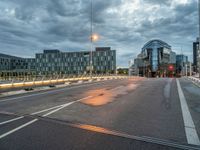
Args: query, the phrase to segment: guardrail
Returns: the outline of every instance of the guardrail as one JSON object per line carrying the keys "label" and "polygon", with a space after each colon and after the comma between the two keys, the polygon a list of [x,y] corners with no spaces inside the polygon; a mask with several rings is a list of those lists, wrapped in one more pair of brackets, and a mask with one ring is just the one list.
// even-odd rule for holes
{"label": "guardrail", "polygon": [[43,80],[38,81],[34,79],[33,81],[28,81],[16,82],[12,81],[11,83],[7,83],[3,84],[5,83],[0,84],[0,89],[12,88],[19,87],[37,86],[46,85],[56,84],[61,83],[77,81],[89,80],[93,80],[110,79],[129,78],[129,76],[120,76],[112,75],[109,75],[105,76],[91,76],[93,77],[87,76],[71,77],[71,78],[51,79],[46,80],[42,79]]}

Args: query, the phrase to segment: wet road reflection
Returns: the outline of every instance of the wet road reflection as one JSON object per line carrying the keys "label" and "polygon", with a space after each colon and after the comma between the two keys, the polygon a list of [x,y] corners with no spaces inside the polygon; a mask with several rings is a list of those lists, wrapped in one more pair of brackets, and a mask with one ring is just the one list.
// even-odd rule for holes
{"label": "wet road reflection", "polygon": [[130,84],[126,86],[119,86],[113,89],[107,90],[106,89],[92,90],[90,91],[86,94],[91,96],[93,97],[82,101],[80,102],[86,104],[88,105],[97,106],[99,106],[104,105],[108,103],[112,102],[117,99],[115,98],[120,95],[124,95],[127,94],[127,93],[132,91],[138,87],[138,84]]}

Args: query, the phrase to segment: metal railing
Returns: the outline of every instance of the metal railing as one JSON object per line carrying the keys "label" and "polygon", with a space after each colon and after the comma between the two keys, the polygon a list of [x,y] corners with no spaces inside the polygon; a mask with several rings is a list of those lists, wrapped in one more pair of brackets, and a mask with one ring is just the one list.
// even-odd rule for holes
{"label": "metal railing", "polygon": [[93,80],[110,79],[115,79],[124,78],[128,78],[128,76],[111,75],[105,74],[97,74],[92,76],[88,75],[67,75],[59,76],[61,75],[55,76],[37,76],[30,78],[25,77],[21,78],[13,78],[9,80],[0,80],[0,89],[3,88],[23,87],[29,86],[33,86],[46,85],[57,84],[61,83],[70,82],[82,80]]}

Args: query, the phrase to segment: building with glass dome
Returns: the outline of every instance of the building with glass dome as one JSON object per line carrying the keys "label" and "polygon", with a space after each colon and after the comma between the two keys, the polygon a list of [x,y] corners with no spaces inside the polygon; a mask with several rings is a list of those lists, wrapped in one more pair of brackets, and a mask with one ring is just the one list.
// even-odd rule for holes
{"label": "building with glass dome", "polygon": [[171,50],[171,46],[165,42],[161,40],[157,39],[155,39],[148,42],[142,47],[142,51],[141,52],[138,56],[137,60],[140,59],[140,63],[139,64],[136,63],[137,66],[138,64],[139,73],[140,74],[144,76],[154,77],[157,76],[166,77],[164,76],[169,76],[169,74],[174,74],[175,72],[174,68],[177,68],[175,67],[176,61],[176,53]]}

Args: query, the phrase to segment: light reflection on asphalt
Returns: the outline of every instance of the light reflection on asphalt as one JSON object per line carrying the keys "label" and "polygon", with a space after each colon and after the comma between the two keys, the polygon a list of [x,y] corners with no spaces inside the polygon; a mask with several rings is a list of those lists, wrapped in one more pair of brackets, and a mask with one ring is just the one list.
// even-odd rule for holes
{"label": "light reflection on asphalt", "polygon": [[80,101],[84,104],[85,104],[93,106],[99,106],[104,105],[108,103],[112,102],[117,99],[116,98],[117,96],[122,95],[128,94],[128,92],[130,92],[137,88],[138,86],[138,84],[130,84],[126,86],[119,86],[113,89],[107,90],[106,89],[92,90],[88,92],[87,91],[87,95],[89,95],[93,97],[82,101]]}

